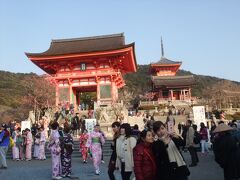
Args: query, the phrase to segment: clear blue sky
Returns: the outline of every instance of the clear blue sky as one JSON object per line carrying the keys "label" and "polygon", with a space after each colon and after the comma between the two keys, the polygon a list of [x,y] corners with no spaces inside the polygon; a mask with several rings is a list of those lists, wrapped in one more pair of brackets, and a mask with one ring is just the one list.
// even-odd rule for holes
{"label": "clear blue sky", "polygon": [[190,71],[197,74],[210,75],[233,80],[240,81],[240,0],[139,0],[50,0],[42,0],[38,1],[28,0],[0,0],[0,69],[13,72],[34,72],[40,74],[44,73],[40,69],[28,60],[23,52],[41,52],[46,51],[49,47],[51,39],[74,38],[79,37],[100,35],[124,32],[127,43],[136,42],[136,55],[138,64],[147,64],[159,60],[161,54],[160,41],[161,35],[163,37],[165,52],[165,56],[170,59],[183,61],[182,69]]}

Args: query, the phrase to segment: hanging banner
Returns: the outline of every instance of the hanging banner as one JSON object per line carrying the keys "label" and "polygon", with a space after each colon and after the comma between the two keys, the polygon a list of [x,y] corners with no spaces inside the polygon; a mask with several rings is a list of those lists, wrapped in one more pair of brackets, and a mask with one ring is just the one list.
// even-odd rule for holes
{"label": "hanging banner", "polygon": [[97,122],[96,119],[85,119],[85,125],[88,132],[89,133],[93,132],[94,128],[94,126],[95,126]]}
{"label": "hanging banner", "polygon": [[31,121],[21,121],[21,130],[25,130],[27,128],[31,130]]}
{"label": "hanging banner", "polygon": [[193,106],[193,112],[194,120],[194,124],[196,124],[198,128],[199,131],[200,127],[200,123],[202,122],[206,125],[204,126],[208,125],[205,123],[207,123],[205,117],[205,107],[203,106]]}

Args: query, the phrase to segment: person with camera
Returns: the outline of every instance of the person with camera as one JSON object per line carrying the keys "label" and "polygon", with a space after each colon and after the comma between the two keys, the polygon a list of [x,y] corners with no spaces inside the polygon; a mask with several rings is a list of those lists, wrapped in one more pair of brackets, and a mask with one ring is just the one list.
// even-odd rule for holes
{"label": "person with camera", "polygon": [[184,143],[183,138],[178,135],[174,132],[169,133],[167,130],[166,125],[160,121],[156,121],[153,125],[153,129],[154,133],[158,136],[158,138],[153,144],[153,153],[156,159],[157,171],[157,179],[166,180],[187,180],[190,173],[183,157],[179,150],[180,148]]}

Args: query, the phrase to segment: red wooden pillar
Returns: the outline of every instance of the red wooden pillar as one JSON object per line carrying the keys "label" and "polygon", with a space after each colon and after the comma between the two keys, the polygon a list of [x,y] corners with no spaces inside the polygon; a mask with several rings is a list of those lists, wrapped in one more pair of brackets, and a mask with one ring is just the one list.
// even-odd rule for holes
{"label": "red wooden pillar", "polygon": [[180,91],[180,100],[183,100],[183,96],[182,98],[183,94],[182,89]]}
{"label": "red wooden pillar", "polygon": [[159,90],[159,99],[162,99],[163,98],[162,91],[163,90]]}
{"label": "red wooden pillar", "polygon": [[76,89],[74,89],[73,92],[73,101],[72,99],[74,107],[76,110],[78,106],[77,104],[76,93]]}
{"label": "red wooden pillar", "polygon": [[116,84],[114,80],[114,77],[111,76],[110,79],[111,77],[111,92],[112,102],[116,102]]}
{"label": "red wooden pillar", "polygon": [[56,107],[58,107],[59,103],[59,87],[58,82],[55,86],[56,91],[55,89],[55,94],[56,102],[55,100],[56,104]]}
{"label": "red wooden pillar", "polygon": [[100,104],[100,83],[98,77],[96,77],[97,87],[97,104]]}
{"label": "red wooden pillar", "polygon": [[185,88],[183,91],[183,100],[185,100],[186,99]]}
{"label": "red wooden pillar", "polygon": [[69,103],[72,104],[73,104],[72,97],[73,92],[72,87],[72,85],[73,84],[69,83]]}
{"label": "red wooden pillar", "polygon": [[189,99],[191,99],[191,88],[189,88]]}
{"label": "red wooden pillar", "polygon": [[170,90],[171,98],[172,101],[173,99],[173,90]]}

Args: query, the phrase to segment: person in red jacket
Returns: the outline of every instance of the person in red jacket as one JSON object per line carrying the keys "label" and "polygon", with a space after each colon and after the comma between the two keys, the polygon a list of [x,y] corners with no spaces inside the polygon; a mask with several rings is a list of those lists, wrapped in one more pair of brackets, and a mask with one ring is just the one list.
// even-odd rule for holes
{"label": "person in red jacket", "polygon": [[153,141],[154,141],[152,132],[149,130],[143,130],[140,134],[140,141],[133,150],[134,166],[134,171],[136,179],[137,180],[156,180],[156,168],[155,159],[152,150],[152,146],[151,148]]}

